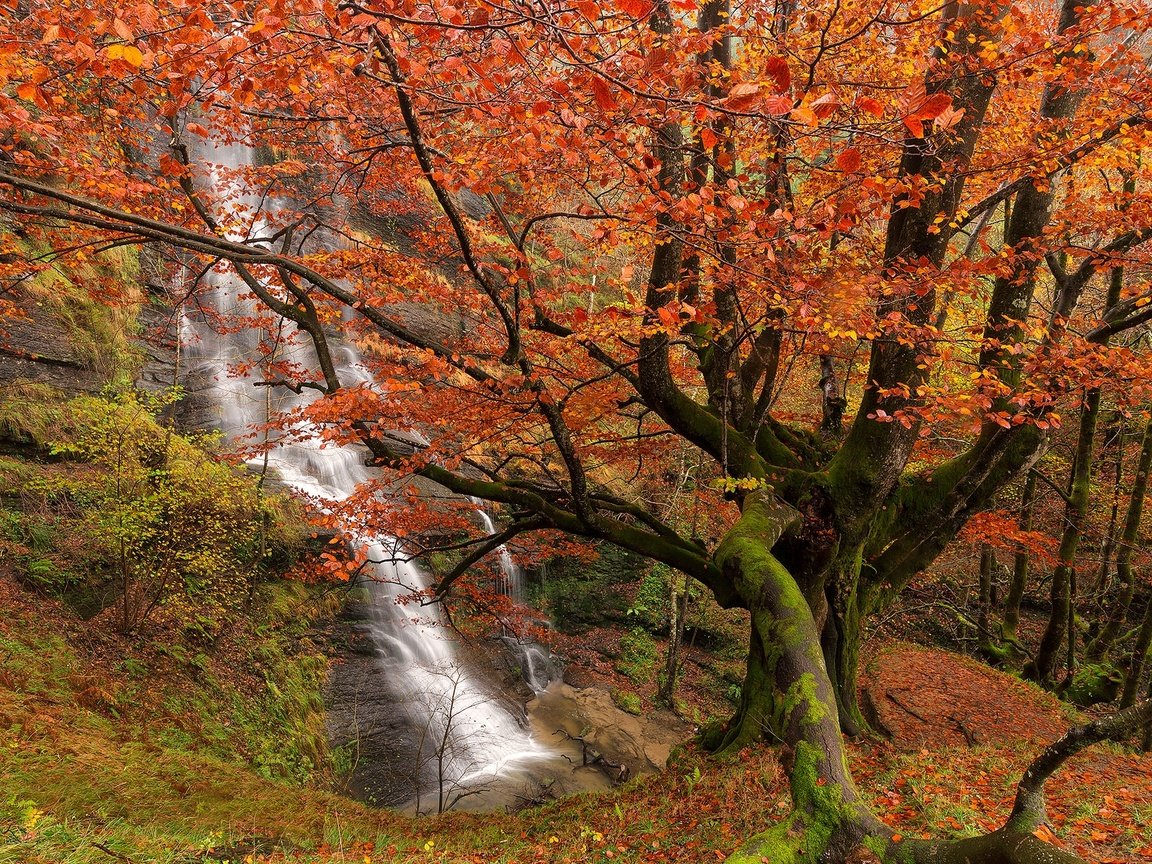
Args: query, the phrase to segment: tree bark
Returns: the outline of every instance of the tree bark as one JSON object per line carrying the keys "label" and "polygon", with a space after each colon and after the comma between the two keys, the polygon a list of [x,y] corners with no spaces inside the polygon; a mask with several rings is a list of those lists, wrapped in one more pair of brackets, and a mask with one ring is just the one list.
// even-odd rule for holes
{"label": "tree bark", "polygon": [[1132,651],[1120,699],[1120,708],[1127,708],[1135,703],[1142,681],[1150,646],[1152,646],[1152,592],[1147,598],[1144,616]]}
{"label": "tree bark", "polygon": [[1035,657],[1027,672],[1028,676],[1046,686],[1051,686],[1059,650],[1066,635],[1075,639],[1074,628],[1069,627],[1069,618],[1073,612],[1071,591],[1076,557],[1091,496],[1091,471],[1096,425],[1100,410],[1101,394],[1098,388],[1092,388],[1086,395],[1082,409],[1069,493],[1065,509],[1065,528],[1062,534],[1057,565],[1053,573],[1050,593],[1051,613]]}
{"label": "tree bark", "polygon": [[985,543],[981,548],[979,565],[978,586],[977,630],[978,650],[984,656],[993,660],[997,655],[991,627],[991,616],[993,600],[993,583],[996,560],[995,552],[989,544]]}
{"label": "tree bark", "polygon": [[1130,607],[1134,590],[1134,580],[1132,564],[1132,554],[1138,542],[1140,525],[1148,487],[1149,473],[1152,468],[1152,420],[1145,426],[1137,469],[1130,494],[1128,506],[1116,556],[1116,565],[1119,590],[1109,609],[1107,618],[1097,637],[1086,650],[1087,660],[1100,660],[1106,657],[1113,647]]}
{"label": "tree bark", "polygon": [[[1014,564],[1012,578],[1005,601],[1001,630],[1001,637],[1004,642],[1018,644],[1017,635],[1020,616],[1020,606],[1027,583],[1030,561],[1030,556],[1027,548],[1019,547],[1014,555]],[[1021,531],[1031,531],[1032,519],[1036,485],[1036,475],[1030,471],[1025,480],[1020,507],[1018,525]]]}
{"label": "tree bark", "polygon": [[847,767],[834,690],[824,664],[816,622],[799,584],[771,551],[778,541],[799,519],[799,513],[761,489],[744,497],[741,516],[716,549],[715,559],[751,612],[750,656],[739,709],[719,743],[719,750],[732,750],[767,737],[783,743],[791,763],[789,772],[795,812],[789,822],[791,832],[819,831],[825,854],[846,853],[867,834],[884,830],[861,800]]}

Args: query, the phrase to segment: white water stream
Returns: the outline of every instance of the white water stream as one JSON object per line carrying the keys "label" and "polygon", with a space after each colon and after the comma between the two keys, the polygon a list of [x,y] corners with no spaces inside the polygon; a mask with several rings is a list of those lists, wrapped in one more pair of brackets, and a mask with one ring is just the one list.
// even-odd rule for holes
{"label": "white water stream", "polygon": [[[425,812],[448,808],[459,798],[462,807],[486,799],[476,792],[502,785],[524,789],[530,777],[550,773],[545,764],[564,761],[557,748],[541,743],[511,711],[504,700],[476,676],[459,653],[452,629],[442,626],[435,607],[403,602],[403,598],[429,586],[429,578],[391,537],[375,536],[360,541],[371,562],[364,586],[369,596],[368,635],[380,685],[390,690],[392,701],[405,710],[415,749],[411,774],[416,790],[411,808]],[[257,362],[259,332],[251,328],[225,328],[225,333],[189,316],[184,325],[185,369],[205,382],[222,431],[230,440],[239,441],[274,415],[301,409],[316,394],[297,396],[283,388],[274,392],[256,385],[260,373],[239,371]],[[321,502],[340,502],[373,476],[361,448],[321,443],[317,436],[298,434],[268,451],[268,465],[283,483]],[[204,155],[216,167],[202,182],[213,185],[210,198],[239,201],[240,213],[249,208],[250,231],[236,230],[234,240],[258,234],[263,226],[256,197],[234,193],[236,170],[252,163],[252,153],[241,145],[218,145]],[[212,289],[206,302],[223,316],[246,316],[254,306],[243,283],[231,273],[214,271],[206,277]],[[343,385],[371,383],[354,346],[336,343],[333,349]],[[521,647],[526,679],[535,687],[547,686],[547,655],[537,646]],[[508,595],[519,600],[521,571],[503,547],[498,557]],[[285,352],[309,369],[314,355],[300,333],[288,333]],[[477,511],[489,533],[495,531],[488,515],[479,507]],[[309,433],[307,426],[298,423],[293,432]]]}

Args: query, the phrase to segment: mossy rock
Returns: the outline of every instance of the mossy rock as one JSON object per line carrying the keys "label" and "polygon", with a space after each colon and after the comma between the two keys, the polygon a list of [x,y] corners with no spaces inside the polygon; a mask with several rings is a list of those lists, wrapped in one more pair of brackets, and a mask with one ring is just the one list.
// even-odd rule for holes
{"label": "mossy rock", "polygon": [[612,689],[611,696],[614,704],[623,711],[636,716],[642,715],[643,711],[643,704],[641,699],[637,694],[619,689]]}
{"label": "mossy rock", "polygon": [[1091,664],[1080,667],[1063,696],[1073,704],[1082,707],[1111,702],[1118,696],[1124,679],[1123,673],[1111,665],[1103,664]]}

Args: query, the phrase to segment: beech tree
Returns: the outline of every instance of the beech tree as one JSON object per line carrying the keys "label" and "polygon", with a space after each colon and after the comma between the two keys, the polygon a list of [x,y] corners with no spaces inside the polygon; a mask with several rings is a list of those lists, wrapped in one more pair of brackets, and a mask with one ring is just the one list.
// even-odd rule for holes
{"label": "beech tree", "polygon": [[[503,508],[503,530],[475,541],[440,589],[504,543],[540,549],[567,536],[609,542],[674,567],[707,585],[721,604],[749,611],[751,635],[741,703],[730,723],[707,736],[716,751],[766,740],[785,743],[795,813],[734,856],[734,860],[843,860],[850,855],[937,861],[1073,861],[1029,833],[1044,821],[1042,783],[1076,748],[1148,722],[1148,704],[1070,733],[1028,769],[1006,827],[984,838],[898,843],[860,800],[846,765],[841,733],[864,729],[855,686],[863,630],[1001,489],[1036,462],[1061,415],[1105,388],[1121,406],[1148,402],[1149,358],[1139,345],[1109,342],[1152,321],[1146,242],[1152,237],[1148,168],[1148,4],[1137,1],[996,2],[598,0],[146,2],[104,9],[26,0],[3,18],[0,107],[5,119],[0,207],[5,214],[4,275],[14,287],[35,266],[61,267],[109,243],[177,250],[167,285],[178,302],[195,303],[199,273],[231,269],[258,302],[254,315],[224,323],[265,333],[252,364],[270,385],[318,395],[282,425],[307,419],[329,439],[366,444],[388,489],[413,473]],[[662,476],[687,445],[707,460],[713,475],[696,489],[711,517],[693,536],[664,517]],[[342,507],[345,523],[404,536],[418,531],[429,511],[365,489]],[[353,384],[333,358],[336,338],[360,343],[374,384]],[[253,148],[252,165],[204,170],[232,145]],[[285,360],[282,339],[310,342],[316,363]],[[1113,297],[1104,281],[1120,266],[1129,275]]]}

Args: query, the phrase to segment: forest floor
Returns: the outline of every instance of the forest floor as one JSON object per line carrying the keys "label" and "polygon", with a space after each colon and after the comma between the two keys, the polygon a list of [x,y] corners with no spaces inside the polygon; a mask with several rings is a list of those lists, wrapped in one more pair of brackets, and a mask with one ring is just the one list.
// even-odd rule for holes
{"label": "forest floor", "polygon": [[[254,622],[221,652],[192,664],[149,654],[147,675],[123,656],[136,648],[107,633],[98,639],[64,608],[0,575],[0,778],[0,862],[15,864],[338,862],[345,864],[392,862],[700,862],[723,859],[747,837],[786,812],[790,803],[775,752],[761,747],[726,761],[709,760],[686,746],[663,774],[631,781],[605,794],[576,796],[515,813],[453,813],[417,821],[361,805],[323,789],[331,778],[317,775],[308,784],[268,779],[274,748],[228,753],[226,735],[255,722],[246,700],[257,677],[236,672],[262,624]],[[852,743],[851,762],[863,793],[894,828],[909,837],[970,833],[998,826],[1010,808],[1015,783],[1030,759],[1071,722],[1065,708],[1046,693],[960,655],[924,646],[885,641],[872,647],[864,681],[878,717],[893,738]],[[1076,758],[1048,784],[1053,840],[1096,862],[1152,861],[1152,759],[1114,747],[1098,747]],[[205,692],[223,686],[233,695],[223,701]]]}

